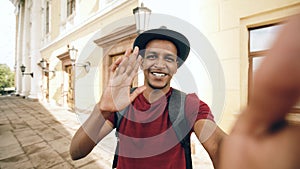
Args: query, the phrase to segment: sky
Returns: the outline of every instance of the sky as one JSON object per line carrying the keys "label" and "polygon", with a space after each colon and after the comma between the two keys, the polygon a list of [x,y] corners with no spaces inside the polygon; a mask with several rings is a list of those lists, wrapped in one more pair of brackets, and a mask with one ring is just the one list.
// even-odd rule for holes
{"label": "sky", "polygon": [[1,22],[0,31],[0,49],[1,53],[0,56],[0,64],[6,64],[13,70],[15,62],[15,16],[14,12],[15,8],[13,4],[8,0],[0,0],[0,18]]}

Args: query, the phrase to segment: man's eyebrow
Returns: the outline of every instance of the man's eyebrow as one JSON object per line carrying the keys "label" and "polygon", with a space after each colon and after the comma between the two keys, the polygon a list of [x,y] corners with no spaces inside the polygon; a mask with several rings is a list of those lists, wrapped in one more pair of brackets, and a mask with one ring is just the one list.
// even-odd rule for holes
{"label": "man's eyebrow", "polygon": [[[151,50],[151,47],[150,49],[146,49],[145,55],[146,54],[158,54],[158,52],[154,50]],[[167,56],[177,57],[177,55],[172,52],[171,52],[167,50],[166,54],[164,55]]]}
{"label": "man's eyebrow", "polygon": [[149,50],[147,50],[146,53],[149,54],[157,54],[157,52]]}
{"label": "man's eyebrow", "polygon": [[164,56],[168,56],[175,57],[178,56],[173,53],[168,53]]}

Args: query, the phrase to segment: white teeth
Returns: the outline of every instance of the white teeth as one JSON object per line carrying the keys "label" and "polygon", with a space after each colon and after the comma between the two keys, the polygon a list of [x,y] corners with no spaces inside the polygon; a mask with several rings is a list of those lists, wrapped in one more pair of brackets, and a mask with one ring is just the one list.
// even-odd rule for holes
{"label": "white teeth", "polygon": [[162,77],[166,76],[166,74],[160,73],[152,73],[153,75],[158,77]]}

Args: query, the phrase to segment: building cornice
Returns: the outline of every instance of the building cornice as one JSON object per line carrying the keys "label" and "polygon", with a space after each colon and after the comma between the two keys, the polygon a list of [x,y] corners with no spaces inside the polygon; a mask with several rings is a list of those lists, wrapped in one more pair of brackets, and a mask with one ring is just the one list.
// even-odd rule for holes
{"label": "building cornice", "polygon": [[102,10],[96,13],[96,14],[85,20],[80,24],[79,24],[76,26],[70,31],[60,36],[47,45],[41,48],[40,51],[41,52],[42,52],[55,45],[68,37],[69,37],[78,32],[87,28],[92,24],[104,19],[105,18],[109,16],[113,13],[118,11],[127,6],[137,3],[137,1],[133,0],[121,0],[116,2],[118,2],[118,4],[115,4],[116,7],[110,10]]}
{"label": "building cornice", "polygon": [[121,41],[121,40],[131,36],[135,36],[136,34],[136,26],[134,25],[128,25],[119,28],[111,33],[96,40],[93,42],[99,46],[103,47],[107,45],[110,45],[111,43],[115,43],[115,41]]}

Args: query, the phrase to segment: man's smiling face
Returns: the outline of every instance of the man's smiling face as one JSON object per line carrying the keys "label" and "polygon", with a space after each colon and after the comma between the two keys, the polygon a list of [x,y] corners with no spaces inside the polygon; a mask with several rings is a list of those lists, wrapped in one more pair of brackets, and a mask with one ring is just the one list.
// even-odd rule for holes
{"label": "man's smiling face", "polygon": [[166,40],[152,40],[146,45],[146,49],[142,65],[142,68],[144,72],[145,80],[145,85],[153,89],[164,89],[168,90],[170,87],[170,82],[174,74],[176,73],[178,64],[177,55],[177,49],[175,45],[171,42]]}

